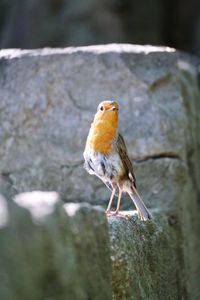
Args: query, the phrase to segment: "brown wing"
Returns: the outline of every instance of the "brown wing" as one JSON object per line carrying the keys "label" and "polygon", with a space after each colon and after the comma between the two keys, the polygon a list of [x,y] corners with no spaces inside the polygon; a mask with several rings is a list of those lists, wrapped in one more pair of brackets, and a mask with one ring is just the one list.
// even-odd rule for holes
{"label": "brown wing", "polygon": [[124,166],[124,167],[126,171],[127,176],[133,183],[136,188],[136,180],[134,175],[133,166],[131,161],[128,155],[127,150],[124,139],[123,138],[121,134],[118,134],[117,145],[117,149]]}

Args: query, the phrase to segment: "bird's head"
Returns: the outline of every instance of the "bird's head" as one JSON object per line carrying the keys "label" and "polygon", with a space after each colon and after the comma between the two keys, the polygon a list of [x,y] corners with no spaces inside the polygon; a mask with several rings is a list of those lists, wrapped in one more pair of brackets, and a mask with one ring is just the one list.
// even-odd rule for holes
{"label": "bird's head", "polygon": [[119,106],[117,102],[113,101],[103,101],[98,105],[97,112],[95,116],[96,121],[98,119],[99,119],[107,121],[114,122],[114,123],[118,121],[118,116]]}
{"label": "bird's head", "polygon": [[118,113],[119,107],[118,103],[114,101],[104,101],[99,104],[97,109],[97,113],[101,114],[101,115],[109,113],[113,113],[117,114]]}

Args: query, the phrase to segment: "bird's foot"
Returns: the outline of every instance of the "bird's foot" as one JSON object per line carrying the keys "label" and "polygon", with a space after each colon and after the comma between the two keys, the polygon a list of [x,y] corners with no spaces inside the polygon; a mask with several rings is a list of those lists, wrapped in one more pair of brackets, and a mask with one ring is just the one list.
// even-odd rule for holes
{"label": "bird's foot", "polygon": [[105,213],[107,216],[116,216],[120,214],[119,211],[116,211],[106,210]]}
{"label": "bird's foot", "polygon": [[116,211],[112,212],[112,216],[123,217],[127,216],[125,215],[127,214],[123,214],[125,213],[118,211],[120,210],[114,210]]}
{"label": "bird's foot", "polygon": [[126,213],[122,212],[118,211],[120,210],[110,211],[106,210],[105,212],[106,216],[112,216],[116,217],[114,216],[121,217],[125,217],[129,216],[127,212]]}
{"label": "bird's foot", "polygon": [[121,213],[117,210],[115,210],[114,212],[113,210],[113,215],[116,216]]}
{"label": "bird's foot", "polygon": [[106,210],[105,213],[107,216],[110,216],[114,213],[110,210]]}

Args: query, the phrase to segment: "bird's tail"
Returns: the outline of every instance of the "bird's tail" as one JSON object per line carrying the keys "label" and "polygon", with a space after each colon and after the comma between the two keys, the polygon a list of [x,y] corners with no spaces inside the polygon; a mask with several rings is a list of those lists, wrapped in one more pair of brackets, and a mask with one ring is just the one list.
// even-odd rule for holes
{"label": "bird's tail", "polygon": [[138,212],[138,214],[142,221],[143,220],[145,221],[151,219],[152,217],[145,205],[141,198],[140,197],[135,187],[133,185],[131,188],[131,191],[128,192],[135,205]]}

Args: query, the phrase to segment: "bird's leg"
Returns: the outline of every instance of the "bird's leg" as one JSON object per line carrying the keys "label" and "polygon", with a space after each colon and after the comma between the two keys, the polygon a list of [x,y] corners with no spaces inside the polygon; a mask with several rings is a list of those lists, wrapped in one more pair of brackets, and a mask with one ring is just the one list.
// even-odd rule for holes
{"label": "bird's leg", "polygon": [[111,196],[109,202],[108,206],[106,210],[106,214],[109,214],[110,212],[113,199],[116,192],[117,186],[117,184],[113,183],[113,188]]}
{"label": "bird's leg", "polygon": [[117,207],[114,213],[116,216],[119,212],[120,206],[122,194],[123,189],[123,185],[119,185],[119,193],[118,198]]}

